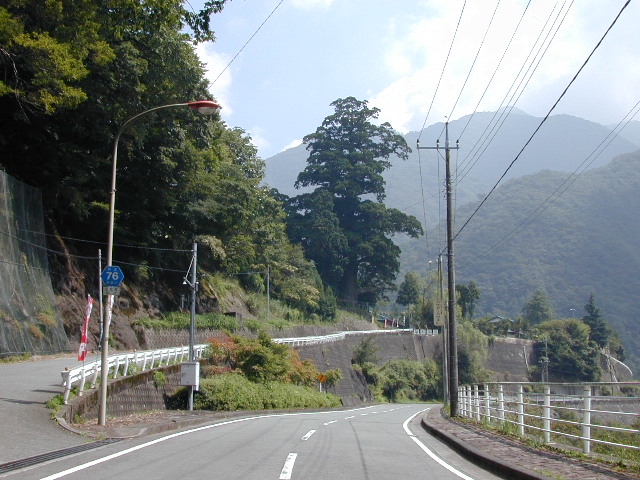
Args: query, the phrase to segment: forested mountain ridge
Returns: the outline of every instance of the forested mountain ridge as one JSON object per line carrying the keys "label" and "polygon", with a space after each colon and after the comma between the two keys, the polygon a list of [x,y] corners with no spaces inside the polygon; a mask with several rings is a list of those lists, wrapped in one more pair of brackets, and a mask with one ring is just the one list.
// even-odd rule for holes
{"label": "forested mountain ridge", "polygon": [[[609,165],[587,171],[580,176],[565,190],[568,174],[548,170],[509,181],[498,188],[455,240],[457,283],[475,282],[480,291],[476,314],[516,317],[533,291],[539,288],[547,294],[558,318],[581,317],[590,294],[594,294],[602,314],[618,331],[627,352],[628,363],[637,372],[640,367],[640,326],[637,321],[640,285],[640,252],[636,243],[640,233],[638,210],[640,203],[640,151],[617,156]],[[415,270],[426,272],[428,256],[423,242],[401,242],[403,271]],[[457,211],[457,231],[477,207],[477,202],[460,206]],[[554,195],[555,191],[564,191],[560,196]]]}
{"label": "forested mountain ridge", "polygon": [[[451,152],[452,165],[462,180],[456,186],[456,204],[461,205],[488,191],[515,157],[542,119],[514,109],[509,116],[504,117],[505,109],[498,112],[481,112],[449,122],[449,136],[452,147],[460,139],[460,148]],[[406,161],[392,156],[392,167],[384,173],[386,184],[386,204],[423,220],[422,197],[424,192],[427,226],[437,222],[444,169],[444,124],[436,123],[426,128],[422,133],[410,132],[404,136],[412,151]],[[584,119],[567,115],[557,115],[550,117],[524,151],[505,178],[510,179],[548,169],[570,172],[577,168],[610,134],[610,128]],[[293,186],[298,175],[305,167],[308,154],[303,144],[266,159],[265,183],[289,196],[301,193]],[[619,135],[613,139],[593,162],[590,168],[604,165],[617,155],[637,150],[640,146]],[[440,153],[433,150],[418,150],[415,143],[419,138],[421,147],[433,147],[439,139]],[[504,122],[499,129],[495,126],[498,121]],[[491,141],[477,141],[488,136]]]}

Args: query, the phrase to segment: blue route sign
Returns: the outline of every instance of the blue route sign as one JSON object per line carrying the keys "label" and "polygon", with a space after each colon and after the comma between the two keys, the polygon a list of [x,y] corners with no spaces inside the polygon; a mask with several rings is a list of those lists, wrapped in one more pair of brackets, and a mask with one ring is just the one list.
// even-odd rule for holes
{"label": "blue route sign", "polygon": [[116,266],[106,266],[101,274],[102,281],[104,286],[110,287],[114,287],[119,286],[123,279],[124,279],[124,275],[120,267]]}

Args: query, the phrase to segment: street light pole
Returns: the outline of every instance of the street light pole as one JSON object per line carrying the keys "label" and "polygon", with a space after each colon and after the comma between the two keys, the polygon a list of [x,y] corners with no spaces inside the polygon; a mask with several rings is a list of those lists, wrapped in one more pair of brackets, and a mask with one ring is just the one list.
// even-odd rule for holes
{"label": "street light pole", "polygon": [[[136,115],[127,120],[119,129],[114,139],[112,163],[112,172],[110,196],[109,211],[108,239],[107,246],[107,266],[112,266],[115,205],[117,163],[118,142],[121,135],[128,125],[140,117],[158,110],[177,107],[190,107],[202,114],[208,115],[212,114],[220,108],[217,103],[209,100],[201,100],[184,103],[169,104],[151,108]],[[106,406],[108,371],[108,341],[112,310],[114,299],[114,295],[109,295],[105,304],[105,310],[102,341],[101,348],[101,373],[99,413],[99,425],[106,425]]]}

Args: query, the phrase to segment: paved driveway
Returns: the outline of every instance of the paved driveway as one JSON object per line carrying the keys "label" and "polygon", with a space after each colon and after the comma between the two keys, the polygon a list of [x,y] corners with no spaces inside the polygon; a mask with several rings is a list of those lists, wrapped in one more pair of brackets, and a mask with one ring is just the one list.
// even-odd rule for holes
{"label": "paved driveway", "polygon": [[0,464],[86,443],[91,440],[71,433],[59,426],[50,416],[50,411],[44,404],[57,394],[62,392],[60,372],[66,367],[72,368],[78,366],[77,356],[70,356],[15,363],[0,364]]}

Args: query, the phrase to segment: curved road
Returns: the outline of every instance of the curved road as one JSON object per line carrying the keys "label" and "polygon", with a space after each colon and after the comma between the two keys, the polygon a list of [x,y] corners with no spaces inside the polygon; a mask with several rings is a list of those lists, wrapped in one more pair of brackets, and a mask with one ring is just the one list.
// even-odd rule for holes
{"label": "curved road", "polygon": [[71,433],[56,424],[50,417],[50,410],[44,405],[57,394],[62,393],[60,372],[66,367],[72,368],[78,366],[77,356],[72,355],[58,358],[47,358],[42,360],[0,364],[0,464],[68,447],[84,444],[91,440]]}
{"label": "curved road", "polygon": [[[376,405],[349,410],[269,414],[226,421],[204,426],[117,442],[3,474],[0,478],[22,479],[89,478],[122,479],[207,477],[249,480],[344,479],[385,480],[396,477],[447,480],[458,479],[493,480],[497,478],[463,459],[425,432],[418,421],[427,409],[439,407],[426,405]],[[74,367],[77,363],[73,356],[60,358],[0,365],[1,390],[0,395],[0,464],[87,443],[92,440],[71,433],[56,425],[50,418],[45,403],[60,391],[60,372],[65,366]]]}
{"label": "curved road", "polygon": [[232,420],[171,433],[123,441],[2,475],[0,478],[20,479],[73,479],[212,478],[252,480],[342,479],[385,480],[396,478],[411,478],[449,480],[493,480],[498,478],[467,462],[425,433],[419,423],[420,414],[430,407],[424,405],[378,405],[349,410],[263,415]]}

